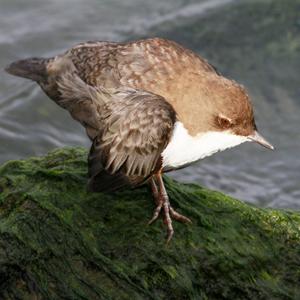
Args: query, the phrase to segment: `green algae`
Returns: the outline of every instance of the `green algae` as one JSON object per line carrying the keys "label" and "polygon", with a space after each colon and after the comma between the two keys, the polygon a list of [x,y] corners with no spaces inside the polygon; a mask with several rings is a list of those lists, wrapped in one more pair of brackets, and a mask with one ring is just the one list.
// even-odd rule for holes
{"label": "green algae", "polygon": [[154,208],[150,190],[147,186],[113,194],[94,194],[86,192],[87,152],[80,148],[54,150],[45,157],[5,163],[0,170],[0,299],[300,299],[300,213],[267,209],[260,209],[219,193],[202,188],[196,185],[180,184],[165,177],[166,184],[172,203],[178,210],[191,218],[194,223],[188,226],[175,222],[175,234],[170,246],[165,246],[165,230],[161,220],[151,226],[146,225]]}

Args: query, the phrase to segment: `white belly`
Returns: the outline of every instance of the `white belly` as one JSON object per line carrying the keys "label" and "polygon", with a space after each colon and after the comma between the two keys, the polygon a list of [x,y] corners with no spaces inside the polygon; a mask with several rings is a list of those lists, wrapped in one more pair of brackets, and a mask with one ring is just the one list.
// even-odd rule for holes
{"label": "white belly", "polygon": [[248,141],[247,137],[235,135],[229,132],[220,132],[214,131],[208,132],[204,134],[200,134],[196,136],[191,136],[185,128],[181,122],[177,121],[175,124],[174,132],[169,144],[162,153],[163,161],[163,167],[168,168],[177,168],[204,158],[213,154],[219,151],[222,151],[228,148],[231,148],[240,144],[244,142]]}

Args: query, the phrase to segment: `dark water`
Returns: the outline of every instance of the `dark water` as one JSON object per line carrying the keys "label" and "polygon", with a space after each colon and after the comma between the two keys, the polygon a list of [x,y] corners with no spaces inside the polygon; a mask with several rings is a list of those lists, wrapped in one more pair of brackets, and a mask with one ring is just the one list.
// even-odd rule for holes
{"label": "dark water", "polygon": [[[216,155],[183,170],[173,173],[175,177],[183,181],[196,182],[263,206],[300,208],[300,40],[300,2],[296,0],[226,1],[202,1],[166,0],[162,1],[114,0],[26,0],[0,0],[0,68],[14,60],[29,56],[47,56],[58,53],[79,42],[89,40],[122,40],[155,35],[173,39],[193,49],[203,55],[216,65],[220,71],[246,85],[252,97],[260,131],[277,147],[277,151],[271,152],[252,144],[247,144]],[[89,147],[90,143],[81,127],[43,94],[37,86],[29,81],[9,76],[0,70],[0,162],[42,154],[56,147],[82,145]]]}

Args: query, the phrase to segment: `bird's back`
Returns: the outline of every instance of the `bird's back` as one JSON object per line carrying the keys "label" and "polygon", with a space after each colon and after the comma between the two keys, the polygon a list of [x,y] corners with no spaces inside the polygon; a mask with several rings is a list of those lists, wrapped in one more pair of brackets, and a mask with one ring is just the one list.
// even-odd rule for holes
{"label": "bird's back", "polygon": [[158,38],[147,39],[124,43],[102,42],[89,42],[80,44],[67,51],[66,55],[70,56],[78,71],[82,79],[89,84],[95,86],[99,85],[109,87],[117,85],[125,85],[145,90],[154,89],[158,86],[162,89],[167,89],[166,85],[171,85],[170,80],[177,81],[182,73],[194,73],[205,72],[216,73],[216,70],[202,58],[189,50],[172,41]]}
{"label": "bird's back", "polygon": [[[187,125],[191,132],[199,129],[194,127],[195,122],[190,117],[190,112],[191,106],[195,106],[194,99],[206,98],[199,94],[205,94],[208,86],[207,80],[218,81],[220,76],[214,67],[201,57],[193,52],[172,41],[159,38],[152,38],[143,40],[122,43],[102,42],[90,42],[80,44],[70,49],[66,53],[72,60],[78,71],[79,76],[87,83],[93,86],[113,87],[124,86],[143,90],[163,96],[175,109],[178,115]],[[200,105],[197,109],[200,114],[203,109]],[[203,118],[203,124],[208,122]]]}

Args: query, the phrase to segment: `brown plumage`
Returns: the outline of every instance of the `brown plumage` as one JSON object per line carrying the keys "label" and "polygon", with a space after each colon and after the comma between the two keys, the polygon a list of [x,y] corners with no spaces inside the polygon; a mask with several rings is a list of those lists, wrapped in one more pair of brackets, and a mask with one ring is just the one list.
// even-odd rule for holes
{"label": "brown plumage", "polygon": [[[256,131],[252,106],[245,89],[234,81],[224,78],[205,60],[198,55],[174,42],[157,38],[124,43],[100,42],[90,42],[79,44],[61,55],[47,59],[34,58],[15,62],[6,69],[9,73],[34,80],[38,83],[48,96],[61,106],[69,111],[73,118],[80,122],[86,129],[87,134],[93,142],[89,156],[89,188],[93,191],[113,191],[128,186],[134,187],[150,179],[152,190],[156,200],[157,208],[150,223],[156,220],[161,209],[163,209],[168,230],[168,240],[172,238],[173,231],[171,217],[184,222],[190,222],[189,219],[177,213],[170,205],[161,177],[163,171],[179,168],[206,156],[248,140],[255,140],[268,147],[272,147]],[[186,158],[183,152],[185,141],[188,148]],[[220,146],[213,136],[221,137]],[[227,136],[235,138],[231,141]]]}
{"label": "brown plumage", "polygon": [[[93,142],[89,157],[89,186],[93,190],[101,191],[106,190],[116,190],[128,184],[134,186],[143,182],[157,170],[161,169],[161,154],[170,139],[176,118],[176,114],[171,105],[160,96],[140,90],[125,87],[113,88],[93,87],[85,83],[77,74],[76,69],[69,58],[64,57],[56,60],[55,68],[50,69],[60,95],[55,99],[60,106],[69,110],[71,116],[86,127],[87,133]],[[115,175],[109,177],[109,184],[104,182],[104,176],[103,172]],[[122,184],[120,177],[121,173],[124,179]],[[98,185],[94,182],[97,178]],[[117,186],[115,179],[119,182]]]}
{"label": "brown plumage", "polygon": [[[254,126],[253,111],[249,98],[244,88],[235,82],[220,75],[212,65],[198,55],[172,41],[155,38],[126,43],[116,43],[98,42],[85,43],[74,47],[67,52],[70,56],[83,80],[94,86],[115,87],[120,85],[145,90],[162,96],[172,105],[185,126],[191,134],[195,135],[202,131],[211,130],[214,125],[214,119],[211,119],[212,114],[206,112],[213,109],[215,118],[220,110],[230,118],[241,125],[237,130],[251,132]],[[196,121],[190,113],[191,104],[196,116],[201,115],[201,119]],[[249,128],[244,128],[243,121],[248,124]],[[239,111],[235,111],[238,105]]]}

